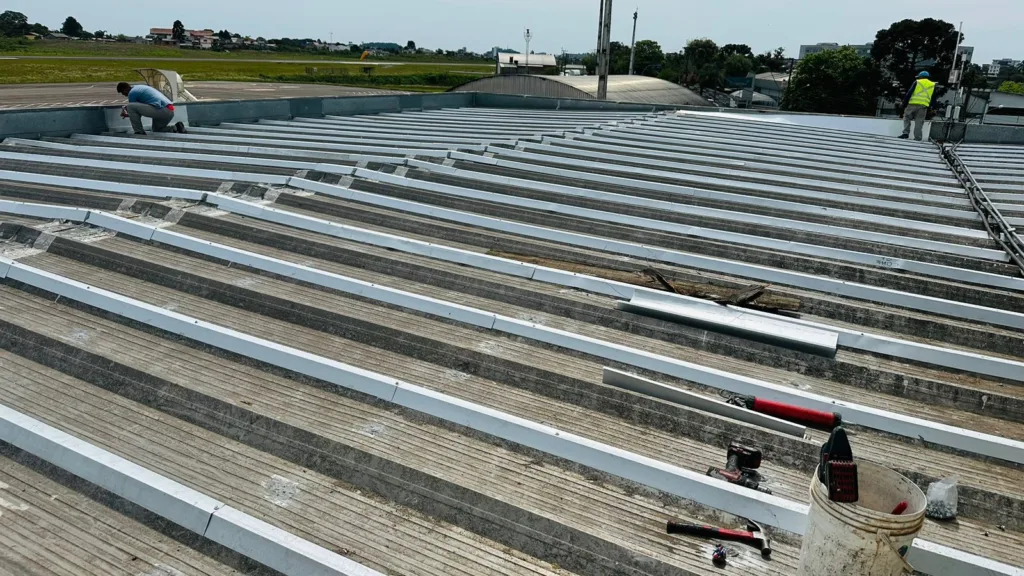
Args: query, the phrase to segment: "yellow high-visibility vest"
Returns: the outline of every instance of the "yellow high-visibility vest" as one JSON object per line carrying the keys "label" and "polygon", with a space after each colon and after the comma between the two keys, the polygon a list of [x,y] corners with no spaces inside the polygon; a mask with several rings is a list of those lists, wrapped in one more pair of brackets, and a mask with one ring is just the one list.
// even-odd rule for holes
{"label": "yellow high-visibility vest", "polygon": [[909,105],[930,106],[936,84],[937,83],[922,78],[917,80],[915,90],[909,101]]}

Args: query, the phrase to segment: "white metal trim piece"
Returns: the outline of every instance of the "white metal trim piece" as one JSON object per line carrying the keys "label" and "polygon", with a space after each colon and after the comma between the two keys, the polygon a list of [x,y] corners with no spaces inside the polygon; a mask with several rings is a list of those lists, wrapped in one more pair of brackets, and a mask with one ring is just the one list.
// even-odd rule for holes
{"label": "white metal trim piece", "polygon": [[[584,167],[598,169],[621,174],[665,178],[685,184],[696,186],[706,185],[725,186],[734,191],[765,191],[797,198],[815,199],[861,206],[889,208],[896,211],[932,215],[973,222],[981,220],[975,211],[966,209],[969,205],[966,199],[959,202],[966,208],[961,210],[880,199],[875,197],[857,196],[849,194],[826,192],[765,184],[751,183],[741,180],[721,179],[660,170],[651,170],[637,167],[538,154],[498,147],[488,146],[487,151],[505,157],[539,161],[573,167]],[[875,196],[900,197],[904,193],[889,191],[884,193],[866,192]],[[605,174],[594,174],[599,177]]]}
{"label": "white metal trim piece", "polygon": [[[209,202],[225,210],[263,220],[321,233],[339,238],[487,270],[628,300],[638,292],[667,296],[661,292],[638,286],[521,262],[340,224],[211,193]],[[980,374],[1024,382],[1024,363],[857,331],[801,319],[785,320],[839,333],[839,344],[848,348],[867,351]],[[67,209],[57,206],[14,202],[10,204],[26,204],[32,214],[46,218],[58,218]],[[671,297],[693,305],[707,305],[705,301],[677,295]],[[0,201],[0,212],[22,214],[22,208],[7,209]],[[747,309],[731,308],[743,314],[762,315],[768,314]],[[69,219],[77,221],[85,219],[85,215]],[[69,209],[82,211],[75,214],[88,214],[85,209]],[[769,315],[774,319],[779,319],[778,315]]]}
{"label": "white metal trim piece", "polygon": [[806,432],[806,427],[777,418],[765,415],[704,396],[608,367],[603,368],[603,383],[673,403],[765,428],[802,439]]}
{"label": "white metal trim piece", "polygon": [[[162,174],[180,177],[191,177],[227,181],[275,184],[283,185],[287,183],[288,176],[190,168],[174,166],[107,161],[85,158],[67,157],[36,154],[26,154],[0,151],[0,158],[42,163],[126,171]],[[126,185],[134,189],[136,185]]]}
{"label": "white metal trim piece", "polygon": [[894,227],[978,239],[989,239],[986,231],[967,228],[855,211],[807,204],[797,202],[707,190],[687,186],[598,174],[557,167],[503,160],[459,152],[449,152],[449,158],[505,167],[531,172],[566,177],[574,180],[607,183],[648,190],[678,194],[684,197],[704,198],[739,204],[775,208],[792,212],[825,215],[834,218],[883,224]]}
{"label": "white metal trim piece", "polygon": [[196,201],[202,201],[207,193],[195,190],[144,185],[128,184],[102,180],[91,180],[79,178],[0,170],[0,180],[4,180],[102,191],[120,194],[165,198],[177,198]]}
{"label": "white metal trim piece", "polygon": [[[199,142],[178,141],[167,139],[140,139],[128,140],[124,138],[105,136],[75,134],[71,136],[72,140],[111,144],[125,144],[130,142],[134,146],[139,146],[148,148],[178,150],[205,150],[217,152],[260,154],[285,157],[306,158],[328,161],[357,161],[361,160],[385,163],[400,163],[404,161],[404,157],[377,155],[350,154],[317,150],[298,150],[290,148],[262,146],[251,146],[227,144],[210,144]],[[447,152],[437,151],[434,156],[444,156]],[[263,158],[252,158],[256,161],[263,160]]]}
{"label": "white metal trim piece", "polygon": [[791,532],[802,533],[808,506],[728,484],[684,469],[440,393],[180,314],[15,262],[11,267],[10,277],[27,284],[197,341],[366,394],[551,454],[685,498]]}
{"label": "white metal trim piece", "polygon": [[617,308],[651,316],[666,317],[673,321],[709,329],[715,332],[735,335],[830,358],[836,356],[839,334],[835,332],[788,322],[783,318],[772,318],[764,316],[746,314],[736,309],[712,303],[696,304],[670,295],[638,291],[630,301],[618,301]]}
{"label": "white metal trim piece", "polygon": [[242,512],[229,506],[218,510],[212,515],[206,537],[283,574],[299,576],[384,576],[381,573]]}
{"label": "white metal trim piece", "polygon": [[91,211],[87,209],[55,205],[32,203],[0,199],[0,212],[4,213],[57,220],[65,220],[79,222],[84,221]]}
{"label": "white metal trim piece", "polygon": [[[816,174],[808,174],[806,169],[789,168],[787,175],[782,178],[777,174],[762,171],[750,163],[740,163],[735,168],[712,167],[676,161],[661,160],[599,151],[595,149],[580,151],[544,144],[521,143],[517,149],[522,151],[555,152],[549,157],[566,158],[557,154],[573,153],[577,155],[619,162],[641,163],[647,166],[669,169],[669,173],[690,176],[703,175],[723,183],[730,183],[736,180],[748,181],[758,178],[765,180],[784,180],[786,188],[806,186],[823,187],[840,194],[859,193],[907,201],[931,202],[956,206],[971,206],[962,190],[949,185],[946,191],[953,196],[907,191],[899,188],[923,189],[924,185],[907,182],[896,188],[891,187],[892,181],[866,176],[856,176],[847,179],[873,185],[863,186],[846,182],[813,178]],[[776,189],[771,185],[764,185],[766,189]],[[817,175],[824,178],[829,174],[822,173]],[[686,172],[675,172],[671,169],[680,169]],[[728,175],[734,178],[717,179]],[[810,188],[799,188],[803,190],[813,190]],[[492,147],[488,147],[488,151],[493,152]]]}
{"label": "white metal trim piece", "polygon": [[145,240],[151,240],[156,229],[155,227],[139,223],[137,221],[98,211],[91,211],[85,220],[86,223]]}
{"label": "white metal trim piece", "polygon": [[689,236],[810,256],[822,257],[885,270],[898,270],[951,280],[1001,288],[1024,291],[1024,279],[943,265],[791,241],[676,223],[654,219],[580,207],[564,204],[466,188],[404,177],[400,175],[377,172],[373,179],[380,181],[449,195],[547,211],[558,214],[569,214],[591,219]]}
{"label": "white metal trim piece", "polygon": [[917,538],[908,552],[907,561],[913,566],[916,571],[933,576],[1024,576],[1024,568],[1016,567],[1001,563],[987,558],[964,552]]}
{"label": "white metal trim piece", "polygon": [[225,504],[153,472],[125,459],[90,444],[0,404],[0,439],[121,497],[200,535],[205,533],[211,514]]}
{"label": "white metal trim piece", "polygon": [[[909,308],[922,311],[1024,330],[1024,314],[990,308],[823,277],[688,253],[520,223],[364,192],[319,183],[320,187],[314,191],[345,199],[490,229],[582,247],[664,262],[731,275]],[[357,168],[356,176],[374,180],[380,173]],[[302,183],[292,183],[299,188],[304,188]]]}
{"label": "white metal trim piece", "polygon": [[313,574],[328,576],[384,576],[377,572],[237,510],[217,500],[5,406],[0,404],[0,439],[19,448],[177,524],[245,556],[290,576],[307,576]]}
{"label": "white metal trim piece", "polygon": [[510,186],[600,200],[633,206],[651,208],[688,215],[706,216],[712,218],[804,231],[833,236],[888,244],[910,248],[916,248],[995,261],[1008,261],[1008,255],[1003,251],[906,236],[843,227],[791,219],[692,205],[687,205],[644,197],[531,180],[444,166],[425,161],[410,159],[406,165],[429,171],[446,173],[466,179],[504,184]]}
{"label": "white metal trim piece", "polygon": [[[481,151],[487,146],[482,144],[450,146],[442,149],[432,148],[427,144],[416,144],[410,143],[411,147],[396,147],[367,145],[364,139],[334,139],[330,142],[326,142],[278,137],[272,139],[256,137],[267,135],[253,132],[251,136],[246,136],[244,131],[237,130],[217,132],[212,130],[209,134],[196,134],[193,127],[188,134],[161,134],[155,135],[158,140],[189,142],[197,141],[218,142],[229,142],[245,144],[275,145],[282,147],[318,150],[350,150],[352,146],[359,146],[361,150],[380,153],[392,153],[398,155],[414,154],[432,157],[446,157],[449,150],[460,150]],[[82,137],[85,135],[73,135],[72,138]]]}
{"label": "white metal trim piece", "polygon": [[[267,124],[267,120],[258,124],[221,123],[220,127],[227,131],[237,128],[245,131],[261,133],[265,136],[271,134],[279,133],[288,134],[298,134],[310,137],[319,137],[331,142],[336,137],[355,137],[385,141],[391,140],[402,141],[419,141],[435,143],[467,143],[478,144],[482,142],[493,144],[514,144],[514,139],[506,138],[468,138],[446,137],[440,138],[435,135],[426,136],[408,135],[396,133],[391,138],[378,133],[358,132],[352,131],[340,132],[332,130],[320,130]],[[209,129],[194,129],[202,133],[209,133]]]}

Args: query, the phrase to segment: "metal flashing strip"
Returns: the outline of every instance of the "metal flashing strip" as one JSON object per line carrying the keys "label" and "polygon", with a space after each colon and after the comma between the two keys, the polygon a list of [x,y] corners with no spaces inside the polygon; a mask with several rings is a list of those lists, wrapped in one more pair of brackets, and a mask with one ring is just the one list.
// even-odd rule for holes
{"label": "metal flashing strip", "polygon": [[[210,144],[199,142],[145,139],[130,139],[119,137],[74,134],[70,137],[72,141],[93,142],[102,144],[129,145],[135,147],[174,150],[204,150],[214,152],[223,152],[239,154],[252,154],[333,161],[362,161],[386,163],[404,163],[404,157],[369,154],[354,154],[313,150],[298,150],[289,148],[219,144]],[[434,154],[421,154],[425,156],[445,157],[445,151],[434,151]],[[262,162],[265,158],[256,157],[249,159],[254,163]],[[133,150],[138,148],[118,148],[113,149],[124,150]],[[220,157],[211,154],[201,155],[214,158]]]}
{"label": "metal flashing strip", "polygon": [[[103,214],[105,224],[111,229],[131,235],[139,234],[139,227],[145,228],[140,237],[191,251],[359,296],[458,321],[558,346],[739,394],[756,396],[825,411],[841,410],[849,422],[895,434],[1014,462],[1024,463],[1024,443],[829,398],[679,360],[674,359],[595,339],[412,293],[376,285],[308,267],[141,224],[116,216]],[[258,346],[264,359],[282,354],[275,349]],[[236,213],[245,214],[245,202],[226,198],[243,210]],[[317,369],[327,371],[331,365]],[[251,205],[255,211],[262,207]]]}
{"label": "metal flashing strip", "polygon": [[384,576],[378,572],[244,513],[206,495],[10,408],[0,404],[0,439],[18,448],[148,510],[184,528],[288,576],[305,576],[312,574],[327,576]]}
{"label": "metal flashing strip", "polygon": [[[332,144],[351,143],[366,143],[378,146],[412,147],[419,146],[434,150],[443,149],[463,149],[469,147],[476,149],[481,149],[482,140],[459,142],[439,142],[434,138],[404,137],[384,138],[379,135],[361,138],[337,136],[333,137],[311,134],[305,131],[291,132],[273,132],[267,129],[274,127],[267,127],[263,130],[250,130],[241,127],[256,126],[242,123],[238,129],[191,127],[188,134],[178,135],[165,134],[160,137],[167,138],[173,138],[177,137],[187,139],[195,134],[201,135],[244,136],[256,137],[290,145],[292,141],[321,143],[327,146]],[[511,145],[514,141],[505,142]]]}
{"label": "metal flashing strip", "polygon": [[19,160],[23,161],[114,170],[163,174],[179,177],[190,177],[224,181],[230,181],[286,185],[290,176],[189,168],[185,167],[110,161],[82,158],[43,155],[39,154],[28,154],[0,151],[0,159]]}
{"label": "metal flashing strip", "polygon": [[631,300],[618,302],[616,308],[642,314],[665,318],[676,322],[709,329],[719,333],[732,334],[751,339],[830,358],[836,355],[838,343],[838,333],[803,325],[786,322],[784,318],[775,319],[764,316],[747,315],[735,309],[713,303],[699,304],[655,293],[637,292]]}
{"label": "metal flashing strip", "polygon": [[[526,224],[369,193],[316,182],[292,180],[293,187],[354,201],[513,234],[650,260],[673,263],[681,266],[832,294],[984,323],[1024,330],[1024,314],[851,282],[674,250]],[[365,169],[356,169],[356,176],[374,181],[385,174]]]}
{"label": "metal flashing strip", "polygon": [[767,157],[750,154],[736,154],[710,155],[692,148],[676,147],[681,151],[673,152],[662,149],[650,149],[595,142],[591,139],[544,136],[541,141],[563,151],[587,155],[590,151],[605,150],[619,152],[632,157],[637,161],[647,161],[648,157],[657,157],[683,162],[693,162],[711,165],[754,170],[760,169],[767,172],[799,174],[811,176],[820,176],[828,181],[840,178],[853,179],[862,176],[868,177],[863,181],[881,184],[898,184],[903,187],[918,189],[924,184],[948,188],[951,193],[960,192],[952,178],[920,176],[909,176],[886,171],[863,168],[845,168],[841,171],[835,171],[835,164],[790,159],[773,163],[766,162]]}
{"label": "metal flashing strip", "polygon": [[[369,143],[364,139],[333,139],[329,142],[294,139],[282,137],[266,138],[262,132],[248,137],[244,131],[231,131],[213,132],[206,134],[197,134],[195,127],[186,134],[156,134],[144,141],[149,142],[157,141],[206,142],[227,142],[248,145],[258,145],[275,146],[284,149],[306,149],[322,151],[338,150],[351,150],[353,146],[370,153],[403,155],[412,154],[445,158],[449,150],[484,151],[486,144],[468,145],[438,145],[433,147],[428,143],[400,143],[401,146],[385,146]],[[76,134],[71,136],[72,139],[90,139],[98,136]],[[116,139],[128,141],[127,138],[119,137]]]}
{"label": "metal flashing strip", "polygon": [[[612,164],[537,154],[493,146],[488,146],[487,151],[501,156],[526,160],[531,160],[577,168],[590,168],[620,174],[626,174],[635,176],[664,178],[685,184],[696,186],[723,186],[734,192],[764,192],[805,199],[810,199],[878,208],[884,208],[896,211],[940,216],[970,222],[978,222],[978,216],[974,211],[966,209],[970,206],[965,200],[963,204],[965,209],[961,210],[918,204],[881,200],[877,198],[763,184],[749,183],[745,181],[695,176],[683,173],[658,170],[652,170],[624,165]],[[901,193],[886,191],[885,195],[895,197],[906,196]],[[593,173],[599,177],[606,174]]]}
{"label": "metal flashing strip", "polygon": [[914,567],[915,571],[933,576],[1024,576],[1024,568],[1011,566],[983,557],[917,538],[907,554],[907,561]]}
{"label": "metal flashing strip", "polygon": [[444,136],[440,138],[436,135],[419,136],[415,135],[408,135],[398,132],[391,135],[369,132],[343,131],[324,129],[313,129],[305,127],[297,127],[286,125],[274,124],[275,121],[262,120],[257,124],[244,124],[224,123],[219,125],[220,129],[230,130],[235,127],[244,130],[271,133],[297,133],[312,136],[319,136],[329,140],[332,136],[345,137],[357,137],[371,139],[421,141],[449,143],[499,143],[512,144],[515,140],[511,138],[465,138]]}
{"label": "metal flashing strip", "polygon": [[[862,165],[872,165],[898,171],[920,173],[934,175],[942,173],[941,168],[927,162],[919,162],[909,159],[905,161],[881,156],[854,154],[847,154],[825,150],[811,151],[807,147],[777,143],[769,136],[759,139],[741,142],[735,139],[713,136],[698,136],[685,133],[672,134],[664,132],[645,131],[639,127],[610,127],[591,132],[590,134],[618,140],[640,141],[649,144],[692,145],[696,147],[709,147],[719,149],[735,149],[749,153],[759,153],[766,152],[768,156],[780,156],[833,161],[841,164]],[[769,149],[761,148],[766,141],[773,141],[773,146]]]}
{"label": "metal flashing strip", "polygon": [[683,197],[691,197],[788,211],[891,226],[899,228],[977,239],[989,239],[984,231],[967,228],[842,209],[836,209],[825,206],[811,205],[805,203],[744,195],[739,193],[721,192],[680,185],[593,173],[565,168],[518,162],[453,151],[448,153],[450,159],[467,161],[568,178],[575,180],[610,184],[653,191],[677,194]]}
{"label": "metal flashing strip", "polygon": [[293,169],[298,170],[315,170],[327,173],[336,173],[349,174],[350,168],[331,164],[257,157],[239,157],[205,154],[172,152],[161,150],[144,150],[129,148],[76,145],[34,140],[10,139],[4,140],[4,145],[51,149],[114,156],[122,156],[179,160],[190,160],[206,162]]}
{"label": "metal flashing strip", "polygon": [[350,389],[521,445],[535,449],[690,500],[797,534],[802,533],[806,520],[807,506],[726,483],[659,461],[434,391],[190,317],[18,263],[12,262],[8,277],[43,290],[203,343]]}
{"label": "metal flashing strip", "polygon": [[343,131],[362,131],[372,133],[395,134],[410,133],[408,134],[425,133],[436,134],[441,131],[447,136],[460,137],[482,137],[497,136],[511,138],[522,136],[538,136],[549,133],[562,133],[566,131],[581,131],[583,128],[566,127],[534,128],[524,128],[511,124],[500,126],[485,124],[464,127],[447,124],[437,124],[427,121],[394,125],[383,123],[355,123],[344,121],[298,117],[284,123],[276,120],[273,125],[316,128]]}
{"label": "metal flashing strip", "polygon": [[570,186],[444,166],[430,162],[410,159],[406,161],[406,166],[452,175],[464,179],[503,184],[509,186],[605,201],[614,203],[661,210],[692,216],[699,216],[793,230],[798,230],[837,237],[889,244],[901,247],[914,248],[981,259],[1006,262],[1009,258],[1003,251],[899,235],[829,225],[764,215],[691,205],[687,205],[644,197]]}
{"label": "metal flashing strip", "polygon": [[176,198],[195,201],[201,201],[206,197],[206,193],[196,190],[124,183],[110,181],[92,180],[73,177],[57,176],[41,174],[0,170],[0,180],[39,184],[93,190],[99,190],[112,193],[139,196],[163,198]]}
{"label": "metal flashing strip", "polygon": [[[209,194],[206,201],[224,210],[266,221],[324,234],[338,238],[524,278],[627,300],[639,292],[663,295],[664,293],[651,289],[566,271],[539,266],[480,253],[350,226],[215,194]],[[789,321],[839,333],[839,345],[852,349],[861,350],[984,375],[1024,382],[1024,363],[882,336],[804,320],[786,319]],[[46,218],[84,221],[90,211],[58,206],[8,201],[0,201],[0,212]],[[680,296],[672,296],[684,302],[707,305],[706,301]],[[732,308],[743,314],[767,314],[746,309]],[[96,181],[100,189],[109,182]]]}
{"label": "metal flashing strip", "polygon": [[461,197],[582,217],[590,219],[682,235],[804,255],[831,259],[886,270],[896,270],[962,282],[1014,290],[1024,291],[1024,279],[960,268],[835,248],[701,227],[580,207],[552,202],[477,190],[381,173],[375,173],[374,179],[407,187]]}
{"label": "metal flashing strip", "polygon": [[605,126],[607,122],[578,120],[542,120],[520,116],[516,119],[471,119],[412,116],[386,118],[382,117],[346,117],[327,115],[322,118],[295,118],[296,121],[307,121],[317,123],[345,124],[352,126],[363,126],[372,125],[392,127],[411,127],[428,124],[437,127],[447,126],[455,128],[471,128],[475,127],[488,128],[496,126],[505,126],[517,128],[564,130],[591,128],[599,128]]}
{"label": "metal flashing strip", "polygon": [[[756,179],[775,181],[784,180],[785,185],[810,190],[809,186],[825,188],[840,194],[855,193],[905,200],[964,206],[970,205],[960,188],[949,186],[945,192],[955,196],[918,192],[923,186],[907,182],[901,184],[904,189],[914,188],[913,192],[892,187],[892,182],[883,179],[861,176],[854,178],[865,185],[847,183],[834,180],[834,173],[801,169],[782,169],[790,173],[784,177],[758,170],[758,166],[772,168],[764,164],[757,165],[741,162],[729,167],[712,167],[682,162],[653,159],[589,149],[585,151],[576,151],[566,147],[519,142],[516,151],[550,152],[552,157],[561,154],[574,154],[594,159],[602,159],[617,163],[639,163],[647,166],[667,169],[672,173],[698,175],[704,175],[725,181],[732,179],[750,181]],[[487,151],[494,152],[489,146]]]}
{"label": "metal flashing strip", "polygon": [[703,395],[692,393],[674,386],[663,384],[622,371],[604,367],[602,383],[624,389],[709,413],[761,427],[802,439],[806,432],[806,427],[729,404]]}

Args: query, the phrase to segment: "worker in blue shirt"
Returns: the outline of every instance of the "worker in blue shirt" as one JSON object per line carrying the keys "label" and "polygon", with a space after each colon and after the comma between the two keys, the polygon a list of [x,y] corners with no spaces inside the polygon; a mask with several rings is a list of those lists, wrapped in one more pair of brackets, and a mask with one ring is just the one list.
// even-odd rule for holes
{"label": "worker in blue shirt", "polygon": [[[129,118],[135,134],[140,135],[146,135],[141,118],[147,117],[152,119],[152,128],[154,132],[168,132],[172,129],[168,127],[174,116],[174,105],[164,94],[152,87],[144,85],[132,86],[124,81],[117,85],[117,92],[128,98],[128,104],[123,107],[121,116]],[[183,134],[185,130],[183,122],[177,122],[172,130]]]}

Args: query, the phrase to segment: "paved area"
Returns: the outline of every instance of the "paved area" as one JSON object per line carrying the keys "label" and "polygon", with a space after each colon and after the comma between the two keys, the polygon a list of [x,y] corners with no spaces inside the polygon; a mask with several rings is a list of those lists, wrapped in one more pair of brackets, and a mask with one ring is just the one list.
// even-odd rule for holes
{"label": "paved area", "polygon": [[[84,83],[80,84],[34,84],[0,85],[0,109],[45,108],[80,106],[105,106],[121,104],[126,100],[116,94],[114,83]],[[216,81],[187,83],[186,87],[193,95],[202,100],[249,99],[263,99],[301,97],[362,96],[402,93],[394,91],[331,85],[262,83],[244,82],[225,82]]]}

